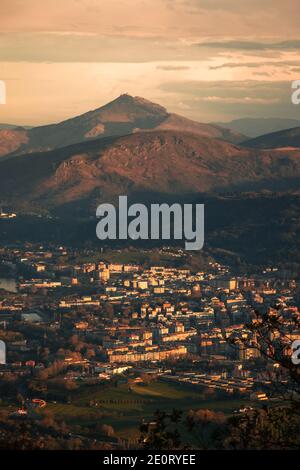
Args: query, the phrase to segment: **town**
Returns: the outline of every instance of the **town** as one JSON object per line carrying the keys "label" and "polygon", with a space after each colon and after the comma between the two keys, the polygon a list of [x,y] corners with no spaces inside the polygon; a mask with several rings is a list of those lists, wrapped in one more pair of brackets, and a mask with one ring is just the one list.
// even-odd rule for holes
{"label": "town", "polygon": [[[1,248],[1,272],[10,272],[10,278],[2,285],[0,305],[0,339],[4,341],[7,350],[5,363],[0,366],[1,383],[7,394],[2,394],[1,408],[15,416],[32,416],[32,410],[42,407],[50,408],[54,413],[60,402],[72,404],[72,394],[87,388],[101,390],[97,398],[86,400],[89,407],[106,409],[106,405],[138,403],[146,405],[153,403],[153,397],[136,393],[146,385],[188,390],[213,403],[223,399],[228,402],[232,412],[240,413],[262,402],[277,399],[272,390],[272,383],[278,375],[280,364],[264,359],[253,334],[247,342],[231,342],[230,337],[247,337],[249,324],[255,323],[258,312],[270,315],[276,306],[288,331],[292,318],[299,317],[299,292],[295,280],[282,276],[277,267],[266,267],[259,273],[247,276],[233,276],[229,267],[210,260],[201,272],[185,266],[185,251],[162,247],[155,255],[151,250],[144,250],[150,262],[116,261],[125,257],[130,259],[144,251],[124,253],[120,250],[108,253],[57,246],[9,246]],[[125,391],[114,400],[114,393],[104,393],[110,386]],[[288,335],[290,342],[300,338],[300,331],[293,329]],[[159,254],[174,260],[164,265],[159,258]],[[286,354],[291,354],[288,344]],[[283,371],[282,381],[287,381]]]}

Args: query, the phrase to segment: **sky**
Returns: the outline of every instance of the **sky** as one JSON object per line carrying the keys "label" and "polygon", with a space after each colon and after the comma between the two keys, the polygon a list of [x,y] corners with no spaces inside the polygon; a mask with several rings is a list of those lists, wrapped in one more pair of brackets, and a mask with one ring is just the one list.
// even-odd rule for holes
{"label": "sky", "polygon": [[38,0],[0,0],[0,79],[6,83],[6,104],[0,106],[0,122],[22,125],[38,125],[57,122],[99,107],[124,93],[143,97],[166,106],[168,110],[202,122],[227,121],[243,117],[273,117],[300,118],[300,107],[291,104],[291,82],[300,78],[299,0],[52,0],[47,2]]}

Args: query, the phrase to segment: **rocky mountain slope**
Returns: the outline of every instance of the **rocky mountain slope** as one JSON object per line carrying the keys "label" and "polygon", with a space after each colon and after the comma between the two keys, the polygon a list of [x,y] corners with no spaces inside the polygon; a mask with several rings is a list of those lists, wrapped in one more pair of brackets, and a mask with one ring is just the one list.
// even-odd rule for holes
{"label": "rocky mountain slope", "polygon": [[98,202],[111,200],[122,194],[157,193],[183,195],[187,194],[221,192],[263,190],[267,189],[279,191],[299,187],[300,173],[300,149],[282,150],[258,150],[237,146],[224,141],[185,132],[159,130],[150,132],[141,132],[121,137],[113,137],[95,140],[48,152],[23,155],[0,162],[0,201],[11,204],[15,209],[26,208],[55,209],[80,207],[93,213]]}
{"label": "rocky mountain slope", "polygon": [[104,106],[76,117],[66,120],[60,123],[27,129],[23,128],[0,130],[0,158],[9,155],[13,156],[20,154],[45,151],[63,147],[73,144],[111,136],[119,136],[144,131],[150,131],[164,129],[186,131],[209,137],[219,138],[236,143],[246,139],[242,135],[216,125],[202,124],[168,112],[164,107],[139,97],[134,97],[124,94]]}

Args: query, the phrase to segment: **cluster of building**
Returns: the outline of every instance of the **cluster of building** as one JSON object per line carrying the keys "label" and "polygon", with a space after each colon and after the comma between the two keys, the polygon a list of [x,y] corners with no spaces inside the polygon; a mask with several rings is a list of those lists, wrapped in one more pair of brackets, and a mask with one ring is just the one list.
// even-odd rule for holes
{"label": "cluster of building", "polygon": [[[106,261],[104,252],[101,259],[94,260],[94,254],[85,250],[80,251],[64,247],[11,246],[1,249],[2,265],[7,267],[13,273],[16,284],[15,292],[0,291],[0,330],[3,338],[7,340],[7,368],[11,367],[19,374],[25,374],[32,368],[42,368],[46,366],[36,352],[41,345],[51,350],[47,362],[57,357],[52,345],[50,332],[66,339],[66,332],[89,345],[78,354],[66,353],[63,359],[68,367],[66,373],[70,373],[70,368],[82,365],[81,377],[94,376],[103,379],[128,370],[156,370],[161,379],[211,390],[231,393],[252,394],[269,381],[274,370],[258,366],[261,355],[254,336],[248,343],[239,342],[235,346],[227,339],[236,336],[242,337],[248,334],[247,324],[256,321],[258,311],[262,314],[272,311],[275,306],[288,326],[292,317],[299,316],[299,291],[296,281],[280,274],[276,269],[265,268],[261,273],[250,276],[233,276],[228,267],[215,263],[210,263],[205,270],[195,272],[183,266],[169,267],[158,265],[142,266],[136,263],[120,263]],[[29,328],[37,328],[43,331],[42,344],[38,344],[35,335],[31,337]],[[293,331],[293,338],[300,338],[300,331]],[[170,364],[174,365],[172,373],[168,372]],[[180,363],[180,371],[176,370],[176,362]]]}

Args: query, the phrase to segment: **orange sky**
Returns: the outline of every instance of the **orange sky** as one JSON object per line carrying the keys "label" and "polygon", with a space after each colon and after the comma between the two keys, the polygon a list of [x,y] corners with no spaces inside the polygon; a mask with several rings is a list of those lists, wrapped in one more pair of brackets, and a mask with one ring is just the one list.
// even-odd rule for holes
{"label": "orange sky", "polygon": [[7,91],[7,104],[0,106],[0,122],[34,125],[58,121],[99,106],[125,92],[160,102],[171,110],[202,121],[223,120],[248,116],[271,116],[300,117],[299,109],[290,103],[290,82],[300,78],[300,40],[298,14],[299,0],[141,0],[53,0],[46,2],[35,0],[1,0],[0,49],[0,80],[5,80]]}

